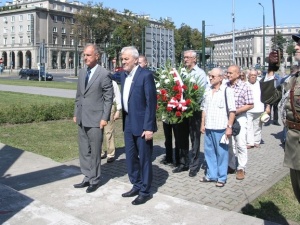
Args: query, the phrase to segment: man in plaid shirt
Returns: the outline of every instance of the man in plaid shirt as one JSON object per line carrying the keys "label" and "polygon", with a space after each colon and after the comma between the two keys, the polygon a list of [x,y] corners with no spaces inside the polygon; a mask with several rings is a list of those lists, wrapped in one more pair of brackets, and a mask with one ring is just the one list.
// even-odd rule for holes
{"label": "man in plaid shirt", "polygon": [[[227,72],[229,83],[228,81],[227,86],[233,89],[234,91],[236,110],[236,118],[239,123],[241,127],[240,133],[236,136],[231,138],[229,149],[229,163],[228,172],[231,173],[237,168],[236,175],[236,179],[241,180],[245,179],[245,170],[247,162],[247,152],[246,141],[247,121],[246,112],[254,107],[253,95],[252,91],[246,82],[242,82],[240,79],[240,69],[237,65],[233,65],[228,68]],[[237,157],[238,165],[236,168],[236,162],[235,156]]]}

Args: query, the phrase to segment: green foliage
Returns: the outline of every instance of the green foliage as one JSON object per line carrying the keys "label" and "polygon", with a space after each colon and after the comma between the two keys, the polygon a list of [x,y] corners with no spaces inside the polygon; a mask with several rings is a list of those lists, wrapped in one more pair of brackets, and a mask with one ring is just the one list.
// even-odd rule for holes
{"label": "green foliage", "polygon": [[271,42],[272,40],[273,45],[272,43],[272,48],[277,49],[284,49],[284,45],[285,45],[287,41],[283,36],[281,32],[278,32],[276,35],[276,37],[272,37]]}
{"label": "green foliage", "polygon": [[[7,124],[5,123],[14,124],[18,124],[35,122],[64,119],[67,118],[72,118],[74,109],[74,100],[70,99],[58,98],[34,95],[30,95],[14,93],[6,92],[1,92],[2,97],[6,100],[1,101],[0,108],[0,124]],[[37,101],[33,101],[37,99]]]}

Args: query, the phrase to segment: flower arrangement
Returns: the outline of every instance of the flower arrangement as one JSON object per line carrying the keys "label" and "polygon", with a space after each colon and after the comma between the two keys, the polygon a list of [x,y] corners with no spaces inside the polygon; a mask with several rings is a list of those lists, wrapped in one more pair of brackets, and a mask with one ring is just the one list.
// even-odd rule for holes
{"label": "flower arrangement", "polygon": [[180,123],[185,118],[191,117],[194,111],[200,111],[200,100],[202,97],[204,92],[204,88],[199,86],[199,84],[195,78],[188,76],[188,71],[180,66],[178,69],[172,68],[171,65],[167,65],[162,69],[161,67],[157,72],[156,80],[157,96],[157,115],[161,118],[167,120],[171,123]]}

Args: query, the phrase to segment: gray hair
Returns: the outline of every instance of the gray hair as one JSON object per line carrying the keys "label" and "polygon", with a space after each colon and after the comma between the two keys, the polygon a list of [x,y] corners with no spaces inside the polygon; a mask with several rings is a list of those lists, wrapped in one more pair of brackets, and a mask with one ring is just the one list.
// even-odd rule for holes
{"label": "gray hair", "polygon": [[196,59],[197,53],[193,50],[188,50],[184,51],[184,55],[186,53],[191,53],[192,57],[195,57]]}
{"label": "gray hair", "polygon": [[91,46],[94,50],[95,54],[101,55],[101,51],[100,48],[95,44],[89,43],[85,45],[84,49],[86,49],[86,48]]}
{"label": "gray hair", "polygon": [[138,57],[139,59],[139,54],[137,49],[135,48],[137,47],[131,46],[126,46],[128,47],[123,47],[121,51],[121,55],[122,54],[127,51],[130,51],[132,56],[137,59]]}
{"label": "gray hair", "polygon": [[210,71],[217,71],[218,75],[220,76],[224,76],[224,71],[220,68],[214,68]]}

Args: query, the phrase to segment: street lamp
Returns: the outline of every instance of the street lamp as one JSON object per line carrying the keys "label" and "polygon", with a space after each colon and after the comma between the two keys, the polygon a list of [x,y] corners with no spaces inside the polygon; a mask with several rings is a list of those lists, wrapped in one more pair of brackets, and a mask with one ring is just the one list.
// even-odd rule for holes
{"label": "street lamp", "polygon": [[257,3],[263,8],[263,71],[265,68],[265,18],[264,7],[261,3]]}

